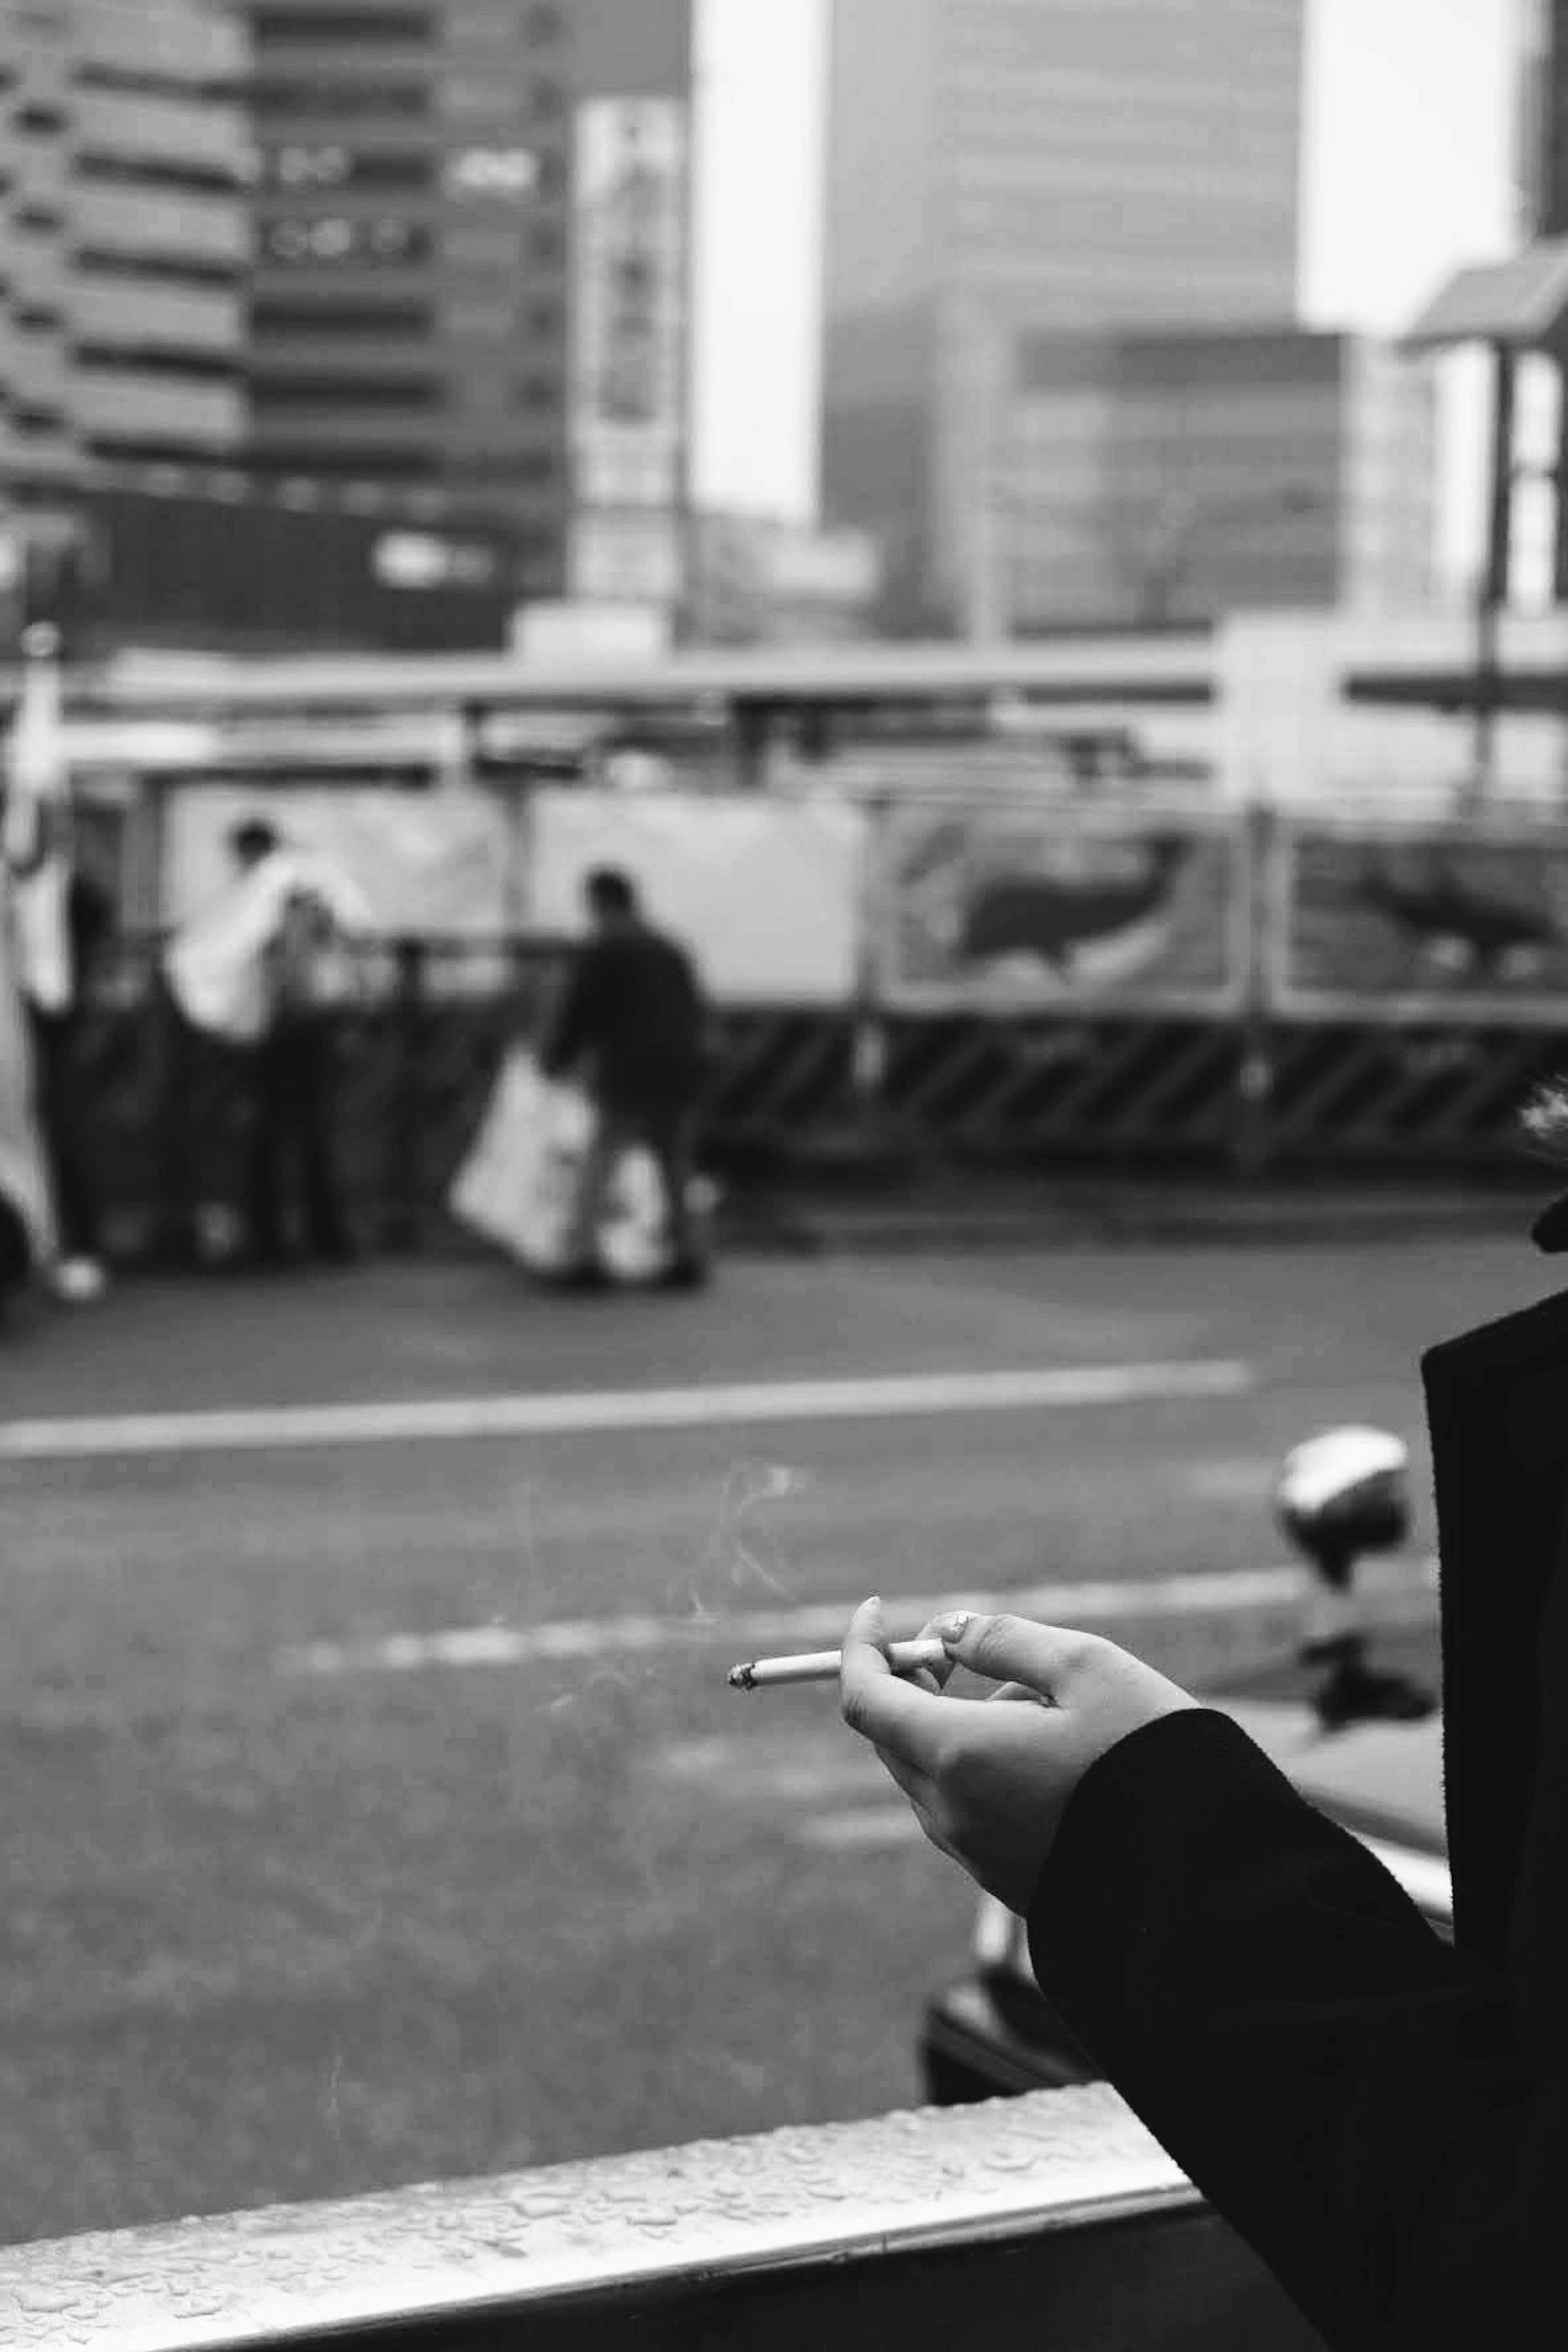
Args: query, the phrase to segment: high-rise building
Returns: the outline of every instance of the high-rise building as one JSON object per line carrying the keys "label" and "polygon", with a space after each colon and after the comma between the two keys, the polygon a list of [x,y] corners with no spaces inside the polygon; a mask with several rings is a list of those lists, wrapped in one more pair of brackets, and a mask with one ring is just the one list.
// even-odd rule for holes
{"label": "high-rise building", "polygon": [[245,26],[218,0],[5,0],[0,6],[0,119],[5,129],[0,189],[0,485],[26,502],[68,488],[101,464],[170,460],[221,463],[241,449],[247,426],[240,376],[249,205]]}
{"label": "high-rise building", "polygon": [[1289,323],[1296,298],[1304,0],[836,0],[831,61],[823,487],[827,520],[873,529],[886,547],[895,626],[951,625],[984,553],[988,489],[1017,338],[1025,331]]}
{"label": "high-rise building", "polygon": [[1531,0],[1523,17],[1518,173],[1528,233],[1546,237],[1568,234],[1568,0]]}
{"label": "high-rise building", "polygon": [[1334,607],[1370,614],[1415,608],[1433,593],[1437,408],[1430,368],[1370,339],[1284,327],[1025,334],[1016,348],[1007,427],[993,457],[992,575],[974,583],[973,634],[1070,625],[1148,626],[1206,622],[1232,609]]}
{"label": "high-rise building", "polygon": [[687,348],[691,0],[249,0],[260,172],[248,351],[254,462],[274,473],[440,489],[451,511],[508,520],[515,534],[523,593],[669,597],[677,587],[687,464]]}

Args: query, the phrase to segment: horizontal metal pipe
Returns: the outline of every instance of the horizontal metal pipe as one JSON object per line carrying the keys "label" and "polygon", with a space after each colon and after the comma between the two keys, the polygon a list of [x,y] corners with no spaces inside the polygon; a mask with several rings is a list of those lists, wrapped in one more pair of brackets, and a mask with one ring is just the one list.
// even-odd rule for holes
{"label": "horizontal metal pipe", "polygon": [[858,2295],[868,2294],[866,2264],[1030,2240],[1048,2274],[1052,2241],[1096,2227],[1206,2212],[1185,2177],[1107,2084],[1094,2084],[1012,2099],[618,2156],[468,2183],[425,2185],[331,2204],[268,2210],[0,2250],[0,2340],[10,2352],[68,2344],[86,2352],[215,2352],[395,2340],[413,2326],[462,2323],[466,2330],[512,2320],[601,2308],[609,2296],[648,2345],[647,2317],[697,2294],[710,2297],[741,2282],[858,2277]]}

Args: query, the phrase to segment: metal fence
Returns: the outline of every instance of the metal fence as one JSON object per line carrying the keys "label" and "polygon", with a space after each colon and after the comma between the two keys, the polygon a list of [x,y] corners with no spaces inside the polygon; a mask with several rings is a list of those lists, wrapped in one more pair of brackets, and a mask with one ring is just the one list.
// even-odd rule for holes
{"label": "metal fence", "polygon": [[[721,1011],[705,1116],[705,1156],[731,1181],[783,1183],[856,1167],[871,1173],[957,1167],[1261,1174],[1336,1171],[1504,1174],[1525,1166],[1516,1115],[1539,1080],[1568,1068],[1568,1003],[1560,1026],[1439,1017],[1310,1019],[1258,1008],[1235,1013],[887,1011],[868,996],[858,1007],[733,1007]],[[536,1038],[563,960],[560,948],[516,940],[388,942],[370,1003],[342,1024],[334,1123],[347,1193],[370,1246],[409,1251],[455,1237],[443,1206],[509,1045]],[[85,1094],[118,1249],[132,1255],[181,1248],[201,1202],[235,1198],[247,1099],[242,1055],[184,1028],[158,981],[153,942],[126,944],[83,1039]]]}

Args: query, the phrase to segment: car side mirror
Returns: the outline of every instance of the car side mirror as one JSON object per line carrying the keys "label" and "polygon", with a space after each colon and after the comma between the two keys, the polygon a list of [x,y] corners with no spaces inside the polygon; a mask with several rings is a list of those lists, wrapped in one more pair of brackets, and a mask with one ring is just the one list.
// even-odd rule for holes
{"label": "car side mirror", "polygon": [[1283,1531],[1331,1582],[1345,1579],[1360,1555],[1395,1549],[1405,1541],[1409,1531],[1408,1448],[1396,1435],[1373,1427],[1347,1426],[1330,1430],[1291,1450],[1282,1466],[1276,1487],[1276,1511]]}

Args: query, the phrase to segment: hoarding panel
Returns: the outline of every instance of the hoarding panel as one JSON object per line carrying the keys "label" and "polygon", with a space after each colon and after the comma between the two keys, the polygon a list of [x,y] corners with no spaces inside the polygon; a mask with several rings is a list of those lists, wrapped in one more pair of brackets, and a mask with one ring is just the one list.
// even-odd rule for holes
{"label": "hoarding panel", "polygon": [[1231,816],[1193,809],[1109,808],[1037,800],[1029,803],[912,805],[889,811],[879,838],[875,895],[879,982],[884,1002],[906,1009],[1140,1008],[1218,1013],[1235,1008],[1244,992],[1246,966],[1240,827]]}
{"label": "hoarding panel", "polygon": [[1270,884],[1269,994],[1274,1009],[1289,1015],[1561,1024],[1568,1015],[1568,827],[1492,823],[1382,825],[1305,816],[1289,821],[1279,834]]}

